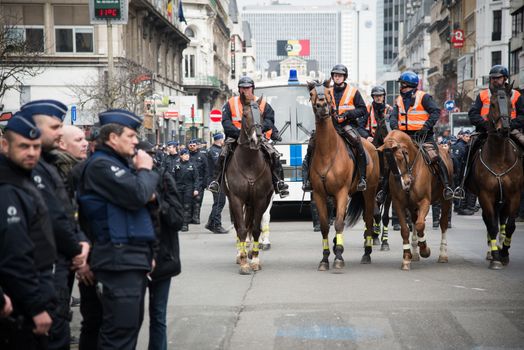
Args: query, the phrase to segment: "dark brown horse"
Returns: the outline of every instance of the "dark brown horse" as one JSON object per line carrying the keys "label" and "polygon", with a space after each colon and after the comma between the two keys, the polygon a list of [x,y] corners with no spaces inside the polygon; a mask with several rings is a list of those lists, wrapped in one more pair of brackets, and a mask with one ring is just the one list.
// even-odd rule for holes
{"label": "dark brown horse", "polygon": [[[259,239],[261,231],[261,219],[270,202],[273,190],[272,180],[270,167],[261,149],[262,136],[260,107],[256,102],[246,99],[242,94],[241,99],[243,107],[242,125],[237,146],[229,162],[225,175],[224,187],[229,203],[230,211],[237,234],[237,247],[239,251],[240,274],[248,274],[261,268],[259,257]],[[248,253],[252,259],[249,265],[248,260],[248,254],[246,244],[248,233],[252,233],[253,239],[252,251]]]}
{"label": "dark brown horse", "polygon": [[[393,207],[398,215],[403,241],[403,255],[402,270],[410,270],[411,260],[418,259],[418,253],[412,254],[409,242],[409,230],[407,220],[408,214],[410,214],[415,228],[412,239],[415,250],[418,244],[420,251],[420,256],[426,258],[430,256],[430,248],[426,245],[425,228],[425,219],[432,203],[440,202],[442,206],[440,222],[441,234],[441,240],[439,262],[448,262],[446,233],[447,229],[449,209],[451,205],[451,200],[443,200],[443,185],[434,174],[431,166],[427,164],[418,145],[411,140],[410,136],[400,130],[394,130],[389,133],[379,151],[383,151],[390,168],[389,187],[392,198]],[[450,178],[453,171],[453,166],[448,152],[440,146],[438,151],[446,165]]]}
{"label": "dark brown horse", "polygon": [[[520,150],[509,137],[509,117],[512,110],[511,97],[512,85],[505,88],[491,91],[490,106],[488,117],[489,130],[486,142],[474,156],[471,172],[466,182],[467,189],[477,195],[482,209],[482,216],[488,232],[488,244],[490,248],[492,257],[489,267],[493,269],[500,269],[509,263],[509,251],[512,235],[515,230],[515,219],[518,215],[521,191],[524,185],[524,180],[522,160]],[[502,239],[502,248],[497,246],[497,235],[499,231],[498,223],[505,224],[505,235]]]}
{"label": "dark brown horse", "polygon": [[[310,178],[313,190],[313,195],[317,206],[323,240],[323,257],[318,267],[319,271],[329,270],[329,260],[330,250],[328,241],[329,227],[329,221],[327,203],[328,196],[333,196],[335,201],[336,219],[334,224],[336,235],[333,241],[335,257],[333,265],[334,271],[339,272],[344,266],[344,260],[342,254],[344,249],[343,238],[343,232],[345,225],[352,226],[359,220],[363,210],[366,227],[366,240],[365,253],[360,263],[371,263],[372,244],[374,199],[378,183],[379,171],[378,156],[374,146],[366,140],[362,139],[369,161],[367,167],[367,190],[363,192],[356,192],[356,170],[354,161],[349,157],[345,142],[334,127],[331,108],[331,98],[327,91],[332,81],[328,80],[323,83],[317,82],[309,82],[310,96],[316,120],[316,126],[315,147],[311,163]],[[351,200],[348,206],[349,195]]]}

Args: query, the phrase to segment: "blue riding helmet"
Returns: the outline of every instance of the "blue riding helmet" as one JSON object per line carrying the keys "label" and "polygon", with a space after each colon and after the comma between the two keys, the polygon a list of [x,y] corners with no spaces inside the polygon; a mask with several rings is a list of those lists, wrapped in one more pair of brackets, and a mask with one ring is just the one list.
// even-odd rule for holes
{"label": "blue riding helmet", "polygon": [[507,78],[509,77],[509,73],[507,68],[501,65],[494,65],[491,69],[489,73],[489,77],[492,78],[498,78],[503,76],[503,77]]}
{"label": "blue riding helmet", "polygon": [[415,88],[417,87],[419,82],[419,78],[417,74],[411,71],[404,71],[400,76],[400,77],[398,81],[401,83],[405,83],[407,86]]}

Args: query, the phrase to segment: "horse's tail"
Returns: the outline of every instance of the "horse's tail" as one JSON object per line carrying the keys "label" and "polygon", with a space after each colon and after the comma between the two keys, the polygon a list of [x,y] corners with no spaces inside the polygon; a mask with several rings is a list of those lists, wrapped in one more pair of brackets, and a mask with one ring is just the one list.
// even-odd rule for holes
{"label": "horse's tail", "polygon": [[345,223],[347,227],[352,227],[358,222],[361,217],[364,210],[364,198],[362,192],[357,192],[351,196],[351,199],[347,209],[345,219]]}

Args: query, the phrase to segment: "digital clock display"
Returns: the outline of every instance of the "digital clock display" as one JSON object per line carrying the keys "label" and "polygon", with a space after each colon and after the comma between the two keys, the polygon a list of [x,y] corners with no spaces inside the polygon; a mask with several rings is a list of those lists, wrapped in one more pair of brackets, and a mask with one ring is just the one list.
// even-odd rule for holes
{"label": "digital clock display", "polygon": [[95,13],[95,17],[97,18],[104,19],[119,18],[120,16],[120,9],[118,8],[106,8],[102,9],[96,9]]}

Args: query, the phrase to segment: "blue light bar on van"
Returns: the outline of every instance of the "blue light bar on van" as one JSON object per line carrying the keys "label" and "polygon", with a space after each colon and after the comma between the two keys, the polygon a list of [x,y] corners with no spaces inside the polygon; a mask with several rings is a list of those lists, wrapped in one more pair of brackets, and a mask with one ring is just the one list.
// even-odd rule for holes
{"label": "blue light bar on van", "polygon": [[299,81],[297,75],[297,70],[295,69],[290,69],[289,73],[288,84],[291,85],[298,85],[299,83]]}

